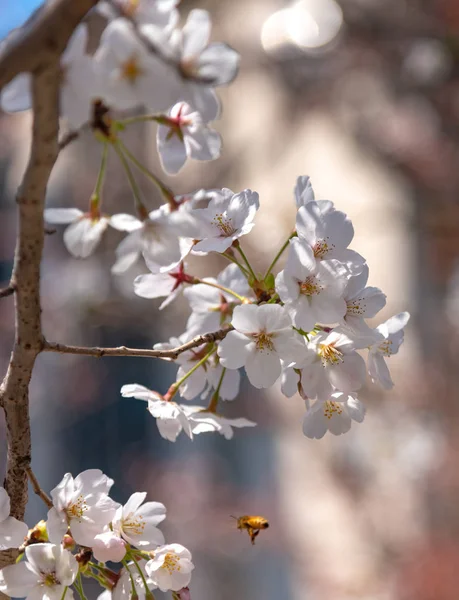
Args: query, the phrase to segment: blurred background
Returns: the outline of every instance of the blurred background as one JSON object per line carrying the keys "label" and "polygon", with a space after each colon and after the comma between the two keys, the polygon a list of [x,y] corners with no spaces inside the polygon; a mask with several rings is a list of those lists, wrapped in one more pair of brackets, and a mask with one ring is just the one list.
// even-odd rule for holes
{"label": "blurred background", "polygon": [[[242,244],[257,270],[263,271],[292,228],[295,215],[293,189],[297,176],[309,174],[318,199],[331,199],[352,218],[356,233],[352,247],[368,259],[371,285],[381,287],[389,301],[374,325],[405,309],[412,315],[401,351],[389,361],[396,387],[390,394],[369,385],[359,394],[369,410],[365,422],[344,435],[311,442],[302,435],[304,404],[300,398],[284,399],[277,386],[262,394],[244,383],[239,398],[221,409],[227,415],[244,416],[259,423],[256,429],[237,430],[232,442],[211,434],[197,436],[193,443],[182,435],[174,445],[161,438],[142,401],[119,398],[122,384],[136,382],[164,392],[175,378],[174,366],[145,358],[93,358],[48,354],[39,356],[32,383],[33,469],[47,491],[59,482],[64,473],[99,467],[116,480],[113,496],[123,503],[133,491],[142,490],[167,506],[166,538],[191,548],[196,566],[191,587],[193,600],[261,599],[266,600],[457,600],[459,593],[459,6],[458,0],[234,0],[209,2],[181,2],[181,16],[196,7],[209,9],[214,22],[213,38],[229,42],[242,56],[240,75],[230,87],[220,91],[224,114],[216,124],[224,139],[223,157],[212,163],[190,163],[178,177],[166,180],[176,194],[214,187],[258,190],[262,201],[255,228]],[[189,312],[183,301],[160,313],[157,302],[134,297],[132,280],[147,269],[140,262],[121,278],[109,274],[121,233],[109,230],[97,252],[84,262],[71,258],[63,246],[61,228],[45,239],[42,291],[44,333],[48,339],[71,344],[147,347],[182,332]],[[31,117],[0,115],[0,279],[6,283],[11,271],[16,229],[14,195],[28,156]],[[100,150],[89,133],[62,152],[50,185],[47,205],[86,208],[98,170]],[[104,194],[106,212],[132,212],[132,196],[113,155]],[[154,128],[140,126],[126,132],[126,144],[158,174]],[[0,36],[20,24],[37,2],[0,0]],[[5,372],[13,339],[13,298],[0,302],[0,361]],[[259,535],[255,548],[236,528],[229,515],[260,514],[269,519],[271,528]],[[214,256],[192,262],[198,276],[214,275],[226,265]],[[45,514],[39,500],[32,496],[26,517],[30,526]],[[139,179],[150,208],[161,201],[147,181]]]}

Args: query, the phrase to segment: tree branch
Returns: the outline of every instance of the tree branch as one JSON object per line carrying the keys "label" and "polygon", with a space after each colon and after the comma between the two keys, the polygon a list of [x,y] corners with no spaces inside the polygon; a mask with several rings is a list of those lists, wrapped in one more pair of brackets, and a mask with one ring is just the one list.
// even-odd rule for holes
{"label": "tree branch", "polygon": [[26,472],[30,481],[35,494],[37,494],[46,505],[50,509],[53,505],[53,503],[49,496],[44,492],[40,486],[38,481],[30,466],[26,467]]}
{"label": "tree branch", "polygon": [[[36,357],[43,348],[43,339],[41,326],[40,285],[40,266],[44,236],[43,214],[47,184],[58,154],[60,57],[73,31],[90,8],[96,4],[97,0],[49,0],[29,20],[24,27],[10,35],[0,47],[0,88],[22,71],[32,71],[32,99],[34,114],[31,150],[29,162],[16,198],[19,215],[19,224],[13,270],[10,285],[15,291],[15,340],[6,375],[0,387],[0,403],[5,413],[8,451],[4,486],[11,499],[11,516],[23,520],[27,498],[27,469],[30,465],[31,451],[29,408],[29,385]],[[17,551],[0,552],[0,568],[14,561]]]}
{"label": "tree branch", "polygon": [[65,48],[70,37],[76,27],[88,11],[97,4],[98,0],[49,0],[36,11],[22,27],[13,31],[3,42],[0,46],[0,90],[17,75],[22,72],[32,72],[47,64],[57,56],[59,57]]}
{"label": "tree branch", "polygon": [[7,287],[0,289],[0,298],[9,297],[7,296],[13,295],[15,291],[15,287],[10,283]]}
{"label": "tree branch", "polygon": [[222,340],[233,327],[229,327],[214,332],[201,335],[178,347],[168,350],[138,349],[128,348],[123,346],[112,348],[71,346],[58,343],[45,341],[42,350],[44,351],[78,355],[86,355],[100,358],[106,356],[121,356],[144,357],[168,359],[175,360],[179,355],[188,350],[217,341]]}

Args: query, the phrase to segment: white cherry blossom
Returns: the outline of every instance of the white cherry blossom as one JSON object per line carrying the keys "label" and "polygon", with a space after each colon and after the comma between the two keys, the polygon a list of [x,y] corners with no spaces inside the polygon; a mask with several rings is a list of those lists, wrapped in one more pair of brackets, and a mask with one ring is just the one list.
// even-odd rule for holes
{"label": "white cherry blossom", "polygon": [[226,251],[237,239],[251,231],[254,225],[253,220],[259,207],[259,198],[257,193],[247,189],[231,196],[224,192],[222,196],[212,199],[206,208],[193,210],[194,214],[200,221],[201,233],[199,237],[200,241],[194,246],[194,250],[208,252],[213,251],[222,253]]}
{"label": "white cherry blossom", "polygon": [[296,230],[299,238],[303,240],[310,246],[317,260],[335,259],[345,263],[350,271],[355,274],[359,273],[365,263],[365,259],[361,255],[347,248],[354,236],[354,229],[351,221],[346,214],[335,209],[332,202],[324,200],[320,201],[310,201],[299,207],[296,219]]}
{"label": "white cherry blossom", "polygon": [[[191,286],[184,290],[184,295],[188,301],[192,312],[187,324],[187,331],[190,337],[218,330],[230,321],[233,309],[239,302],[236,297],[227,292],[202,283]],[[217,278],[204,278],[204,281],[222,286],[235,292],[239,295],[250,299],[254,298],[253,293],[246,279],[237,265],[231,264],[220,272]]]}
{"label": "white cherry blossom", "polygon": [[77,258],[86,258],[91,255],[100,242],[109,222],[107,217],[100,215],[99,211],[94,211],[93,214],[84,212],[76,208],[50,208],[44,210],[44,217],[47,222],[51,224],[69,224],[64,233],[63,239],[66,247],[71,254]]}
{"label": "white cherry blossom", "polygon": [[194,568],[191,554],[186,548],[179,544],[169,544],[156,549],[154,553],[154,557],[146,563],[145,568],[148,575],[161,591],[165,592],[170,590],[177,591],[188,585],[191,579],[191,573]]}
{"label": "white cherry blossom", "polygon": [[218,100],[213,88],[217,86],[230,83],[237,74],[239,62],[239,54],[226,44],[218,43],[209,44],[211,25],[209,12],[195,8],[189,14],[186,22],[181,30],[176,29],[168,36],[158,31],[158,27],[147,25],[142,26],[142,32],[151,42],[167,61],[176,65],[175,81],[169,87],[170,106],[179,101],[185,101],[201,114],[203,121],[207,123],[216,119],[220,109]]}
{"label": "white cherry blossom", "polygon": [[158,502],[144,502],[147,492],[137,492],[132,495],[124,506],[119,507],[112,522],[113,531],[126,540],[129,544],[145,550],[164,544],[164,536],[157,526],[166,516],[166,509],[164,505]]}
{"label": "white cherry blossom", "polygon": [[[95,78],[92,58],[86,54],[87,37],[88,37],[86,25],[82,24],[75,30],[61,59],[60,115],[66,118],[72,128],[77,128],[90,119],[92,99],[98,96],[97,83]],[[5,86],[0,97],[0,107],[7,112],[14,112],[26,110],[32,108],[31,91],[31,77],[29,73],[20,73],[9,85]]]}
{"label": "white cherry blossom", "polygon": [[310,246],[299,238],[290,239],[290,246],[286,266],[277,276],[275,282],[276,290],[292,317],[295,326],[305,331],[311,331],[317,323],[332,325],[341,320],[346,312],[346,304],[343,297],[343,292],[346,282],[346,272],[338,262],[333,260],[321,261],[316,260]]}
{"label": "white cherry blossom", "polygon": [[365,412],[365,408],[355,395],[346,394],[341,392],[336,392],[331,395],[329,399],[323,401],[317,400],[307,411],[303,421],[303,432],[306,437],[314,439],[319,439],[323,437],[328,430],[334,435],[340,435],[350,430],[352,421],[360,423],[364,420]]}
{"label": "white cherry blossom", "polygon": [[25,523],[18,520],[10,515],[10,499],[6,491],[3,487],[0,487],[0,551],[21,546],[28,532],[28,527]]}
{"label": "white cherry blossom", "polygon": [[72,535],[77,543],[90,547],[96,535],[101,534],[114,516],[119,505],[107,495],[114,481],[97,469],[89,469],[81,473],[75,478],[68,472],[56,488],[51,491],[53,506],[48,513],[47,529],[50,542],[60,543],[69,527]]}
{"label": "white cherry blossom", "polygon": [[184,409],[186,412],[190,412],[189,418],[192,426],[193,435],[210,432],[217,432],[224,436],[228,440],[233,438],[234,433],[233,428],[255,427],[257,424],[245,418],[227,418],[214,412],[210,412],[202,409],[192,411],[198,407],[190,407],[190,410],[185,405]]}
{"label": "white cherry blossom", "polygon": [[307,354],[299,358],[297,366],[301,373],[301,385],[307,397],[311,399],[328,400],[335,389],[347,393],[360,389],[365,381],[366,371],[364,359],[355,351],[353,342],[343,334],[336,331],[330,333],[322,332],[314,336],[308,344]]}
{"label": "white cherry blossom", "polygon": [[95,536],[92,546],[92,551],[96,560],[104,563],[109,561],[116,562],[121,562],[126,554],[126,543],[119,535],[108,528],[104,532]]}
{"label": "white cherry blossom", "polygon": [[[24,598],[31,600],[60,600],[66,587],[72,585],[78,573],[78,564],[75,558],[71,553],[60,546],[48,543],[38,543],[25,547],[25,554],[26,560],[3,568],[0,572],[0,592],[12,597]],[[68,589],[66,593],[66,598],[73,598],[72,590]]]}
{"label": "white cherry blossom", "polygon": [[177,174],[188,158],[201,161],[208,161],[217,159],[220,155],[222,142],[219,134],[205,125],[199,112],[195,111],[185,102],[179,102],[172,107],[168,115],[163,117],[157,131],[157,145],[162,167],[167,174]]}
{"label": "white cherry blossom", "polygon": [[386,305],[386,295],[378,288],[366,286],[368,280],[369,272],[368,266],[365,264],[360,274],[351,276],[347,281],[343,294],[347,309],[340,328],[347,336],[353,340],[356,348],[363,348],[382,341],[384,339],[381,333],[376,329],[371,329],[364,320],[373,317]]}
{"label": "white cherry blossom", "polygon": [[133,109],[142,105],[153,112],[166,110],[171,105],[170,98],[170,87],[173,83],[173,72],[163,61],[159,60],[140,40],[128,20],[120,18],[111,21],[102,33],[100,44],[94,56],[95,68],[100,84],[100,94],[108,105],[121,110]]}
{"label": "white cherry blossom", "polygon": [[153,298],[166,297],[159,307],[159,310],[161,310],[173,302],[184,288],[186,284],[191,284],[194,278],[188,275],[185,271],[185,266],[182,261],[178,266],[165,273],[151,273],[137,276],[134,282],[134,290],[135,294],[141,297],[151,299]]}
{"label": "white cherry blossom", "polygon": [[408,322],[411,315],[407,312],[402,312],[392,317],[375,329],[383,336],[384,340],[369,347],[368,364],[368,371],[373,383],[378,382],[385,389],[391,389],[394,385],[387,365],[385,359],[397,353],[404,339],[404,328]]}
{"label": "white cherry blossom", "polygon": [[304,352],[304,344],[302,338],[293,330],[290,318],[285,308],[279,305],[244,305],[235,307],[232,320],[234,331],[230,331],[218,346],[218,353],[222,366],[232,370],[244,366],[250,382],[257,388],[266,388],[274,384],[281,374],[281,359],[290,362],[295,361],[299,353]]}
{"label": "white cherry blossom", "polygon": [[299,208],[315,200],[315,196],[309,176],[298,176],[294,191],[296,205],[298,209]]}
{"label": "white cherry blossom", "polygon": [[126,384],[121,389],[121,395],[127,398],[131,397],[148,402],[147,409],[151,415],[156,418],[156,422],[160,435],[164,438],[170,441],[175,442],[182,429],[192,439],[192,428],[182,406],[172,401],[167,401],[158,393],[138,384]]}
{"label": "white cherry blossom", "polygon": [[110,2],[99,2],[97,9],[102,15],[111,20],[124,16],[134,20],[138,24],[147,24],[156,26],[162,31],[170,29],[176,25],[179,16],[176,7],[181,0],[113,0]]}
{"label": "white cherry blossom", "polygon": [[117,230],[128,232],[128,236],[119,244],[116,250],[117,261],[112,268],[112,272],[116,274],[123,273],[135,263],[138,258],[142,254],[149,268],[153,273],[166,272],[176,267],[189,252],[192,246],[192,241],[178,236],[188,233],[192,219],[187,212],[182,210],[172,211],[169,205],[165,204],[149,213],[143,221],[133,216],[124,213],[113,215],[110,219],[110,225]]}

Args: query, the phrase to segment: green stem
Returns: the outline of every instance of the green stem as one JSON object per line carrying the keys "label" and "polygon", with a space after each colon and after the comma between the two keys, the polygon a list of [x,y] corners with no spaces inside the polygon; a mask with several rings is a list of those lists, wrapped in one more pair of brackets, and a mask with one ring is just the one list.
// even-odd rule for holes
{"label": "green stem", "polygon": [[124,559],[123,558],[122,563],[129,575],[131,583],[132,594],[132,598],[134,598],[138,596],[135,585],[135,582],[132,574],[128,566],[127,562],[128,561]]}
{"label": "green stem", "polygon": [[276,255],[272,262],[268,268],[264,277],[265,280],[268,275],[269,275],[276,264],[288,246],[291,238],[294,237],[294,234],[291,234],[282,246]]}
{"label": "green stem", "polygon": [[128,125],[141,122],[155,121],[161,116],[159,115],[153,114],[151,115],[144,115],[136,116],[120,120],[118,122],[125,126]]}
{"label": "green stem", "polygon": [[216,350],[214,345],[211,350],[200,360],[182,377],[177,381],[171,385],[168,391],[165,396],[168,401],[172,400],[179,388],[195,371],[205,363]]}
{"label": "green stem", "polygon": [[254,281],[257,281],[257,278],[248,260],[239,243],[235,246],[239,253],[240,253],[242,258],[247,266],[248,270]]}
{"label": "green stem", "polygon": [[61,600],[64,600],[67,592],[68,587],[67,585],[64,589],[63,593],[61,597]]}
{"label": "green stem", "polygon": [[[138,571],[143,583],[145,589],[145,593],[149,592],[149,591],[145,576],[141,568],[136,559],[132,554],[130,557],[133,561]],[[154,596],[152,592],[150,591],[151,596],[150,597],[154,600]]]}
{"label": "green stem", "polygon": [[230,261],[238,266],[246,278],[250,275],[249,274],[246,268],[241,264],[239,262],[236,258],[226,253],[222,253],[221,255]]}
{"label": "green stem", "polygon": [[82,600],[87,600],[87,599],[84,593],[82,580],[81,578],[81,574],[82,573],[78,572],[77,578],[74,584],[81,599]]}
{"label": "green stem", "polygon": [[93,195],[99,199],[102,188],[105,176],[107,164],[108,152],[109,146],[108,148],[108,143],[103,143],[103,150],[102,154],[101,163],[97,179]]}
{"label": "green stem", "polygon": [[161,192],[166,201],[170,204],[173,203],[175,209],[175,202],[174,195],[171,189],[168,187],[155,175],[136,158],[125,145],[121,140],[118,143],[126,156],[137,168],[141,172],[155,184]]}
{"label": "green stem", "polygon": [[196,278],[196,283],[207,285],[214,288],[218,289],[224,292],[233,296],[243,303],[247,301],[247,298],[244,297],[238,294],[230,289],[219,284],[203,280]]}
{"label": "green stem", "polygon": [[223,368],[222,371],[217,387],[215,391],[210,400],[209,404],[205,410],[206,412],[210,412],[215,413],[218,405],[219,395],[220,391],[226,371],[226,368]]}
{"label": "green stem", "polygon": [[142,201],[140,189],[135,179],[131,169],[124,153],[120,144],[122,143],[118,142],[113,145],[113,146],[119,157],[125,171],[131,188],[134,196],[137,210],[142,219],[143,219],[148,215],[148,211]]}

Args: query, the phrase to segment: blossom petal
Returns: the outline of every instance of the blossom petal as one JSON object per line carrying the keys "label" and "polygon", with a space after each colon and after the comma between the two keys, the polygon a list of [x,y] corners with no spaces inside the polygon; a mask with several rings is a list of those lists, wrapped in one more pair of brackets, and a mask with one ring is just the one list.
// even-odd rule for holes
{"label": "blossom petal", "polygon": [[255,388],[267,388],[273,385],[277,380],[281,374],[281,365],[279,356],[276,352],[264,351],[254,351],[248,355],[245,365],[245,369],[250,382]]}

